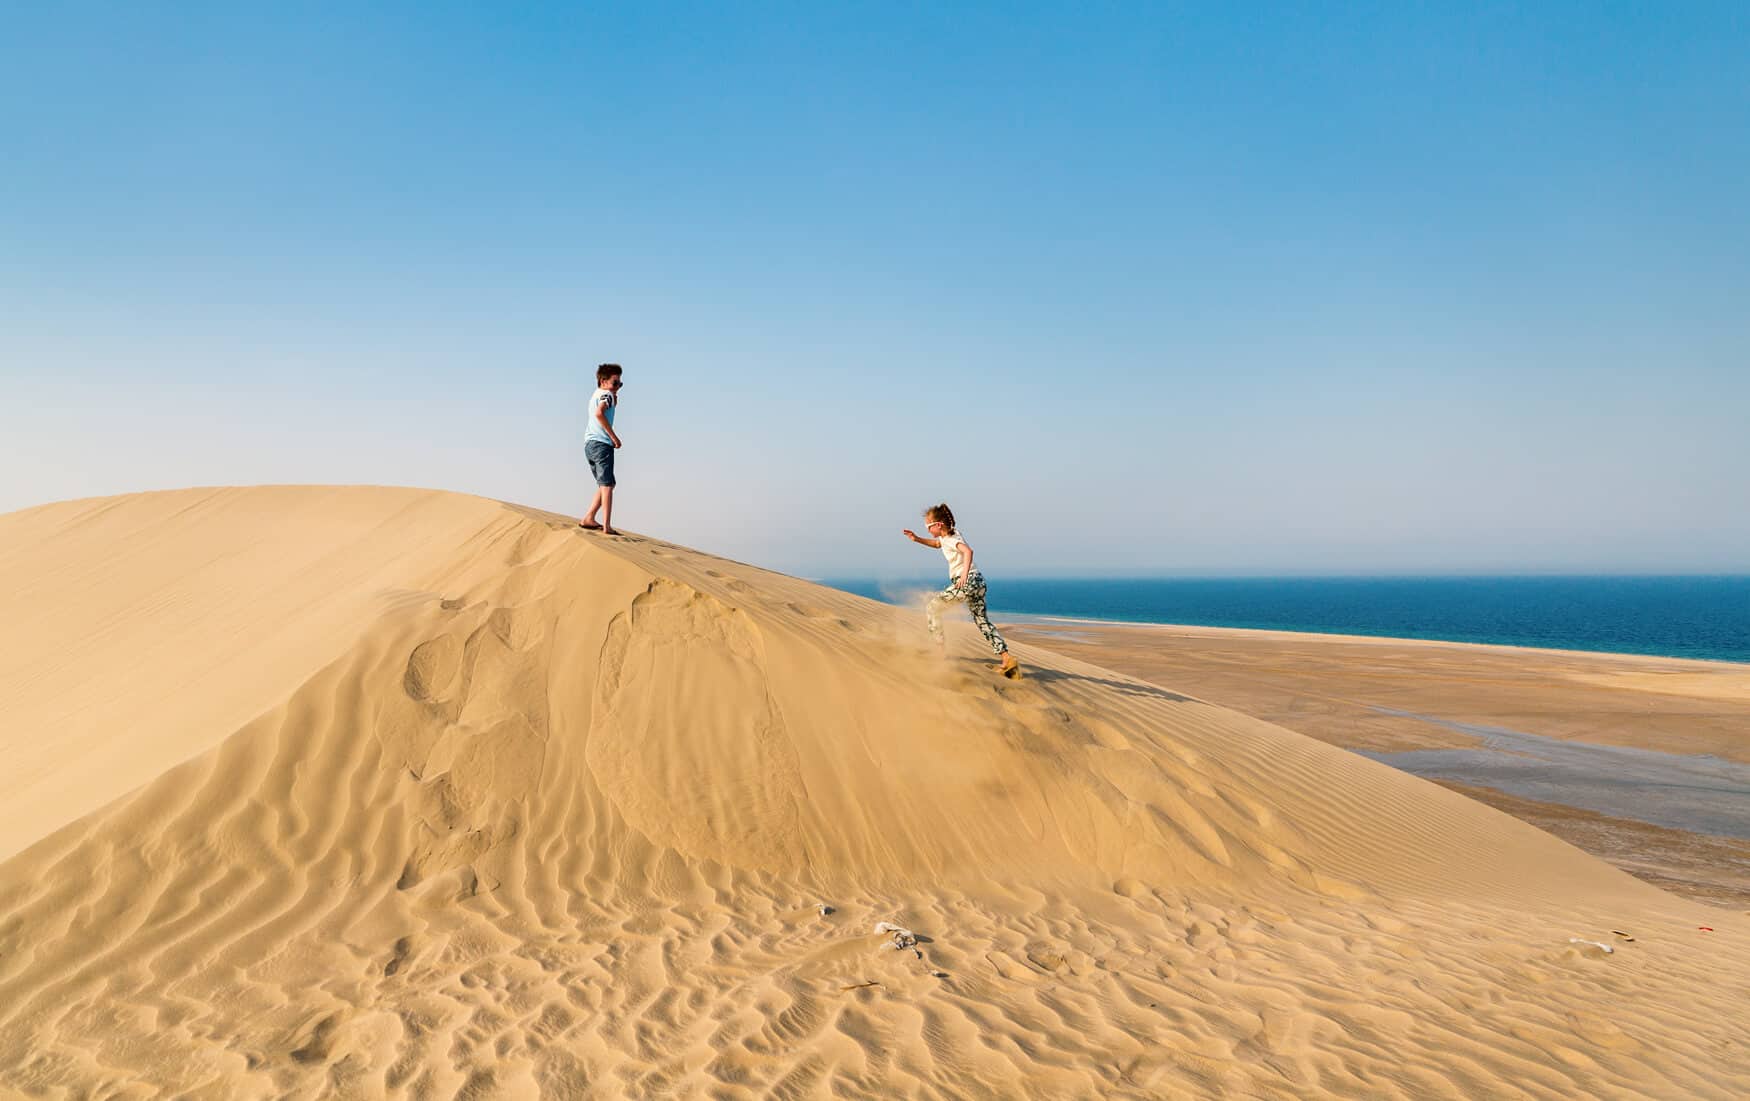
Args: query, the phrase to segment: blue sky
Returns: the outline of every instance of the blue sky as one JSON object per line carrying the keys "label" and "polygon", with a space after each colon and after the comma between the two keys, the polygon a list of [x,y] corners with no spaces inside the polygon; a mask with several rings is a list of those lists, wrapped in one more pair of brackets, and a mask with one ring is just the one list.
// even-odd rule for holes
{"label": "blue sky", "polygon": [[63,498],[196,484],[314,482],[420,484],[575,510],[589,497],[581,414],[599,360],[626,364],[619,518],[627,527],[807,576],[936,570],[896,535],[927,502],[947,498],[993,574],[1746,571],[1750,550],[1750,16],[1741,5],[600,5],[53,5],[10,11],[0,54],[0,511]]}

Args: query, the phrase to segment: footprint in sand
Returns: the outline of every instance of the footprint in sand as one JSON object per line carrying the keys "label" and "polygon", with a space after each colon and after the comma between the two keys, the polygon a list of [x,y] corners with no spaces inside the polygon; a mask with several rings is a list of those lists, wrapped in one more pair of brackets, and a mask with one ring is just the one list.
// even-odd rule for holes
{"label": "footprint in sand", "polygon": [[300,1063],[309,1064],[325,1062],[332,1050],[335,1032],[343,1016],[337,1011],[326,1016],[316,1023],[307,1041],[289,1053],[292,1059]]}
{"label": "footprint in sand", "polygon": [[455,638],[445,635],[424,642],[415,648],[409,658],[404,677],[404,688],[408,696],[419,701],[437,701],[454,680],[459,669],[462,655],[462,648]]}
{"label": "footprint in sand", "polygon": [[531,618],[527,613],[515,608],[502,607],[492,611],[487,624],[500,642],[513,651],[520,651],[527,648],[534,634]]}
{"label": "footprint in sand", "polygon": [[1112,890],[1117,894],[1128,899],[1153,899],[1153,892],[1147,885],[1136,879],[1129,877],[1123,877],[1113,883]]}
{"label": "footprint in sand", "polygon": [[827,610],[794,602],[784,604],[787,610],[811,620],[826,622],[847,631],[856,633],[861,629],[851,622]]}
{"label": "footprint in sand", "polygon": [[747,584],[729,575],[715,569],[707,569],[703,573],[708,577],[719,582],[729,591],[737,593],[745,593],[753,590]]}
{"label": "footprint in sand", "polygon": [[413,944],[412,937],[404,936],[397,939],[393,946],[390,959],[384,965],[382,973],[385,978],[392,977],[401,970],[411,955]]}

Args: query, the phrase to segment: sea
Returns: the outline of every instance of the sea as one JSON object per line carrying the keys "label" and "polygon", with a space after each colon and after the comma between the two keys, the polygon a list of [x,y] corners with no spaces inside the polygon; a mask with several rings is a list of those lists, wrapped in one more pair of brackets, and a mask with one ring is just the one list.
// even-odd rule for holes
{"label": "sea", "polygon": [[[1750,576],[1468,576],[1442,577],[991,579],[988,598],[993,616],[1082,619],[1129,623],[1158,623],[1390,637],[1662,656],[1750,663]],[[900,605],[944,584],[939,578],[826,579],[826,585]]]}

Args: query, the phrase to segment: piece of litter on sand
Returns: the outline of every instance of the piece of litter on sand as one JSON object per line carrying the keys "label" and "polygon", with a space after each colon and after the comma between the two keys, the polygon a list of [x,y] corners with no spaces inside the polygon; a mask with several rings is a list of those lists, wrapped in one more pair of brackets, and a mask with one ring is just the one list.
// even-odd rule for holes
{"label": "piece of litter on sand", "polygon": [[1617,930],[1612,930],[1612,933],[1617,936],[1622,938],[1626,942],[1634,942],[1636,938],[1623,931]]}
{"label": "piece of litter on sand", "polygon": [[818,913],[823,917],[831,914],[836,910],[833,906],[822,903],[817,906]]}
{"label": "piece of litter on sand", "polygon": [[1599,942],[1586,940],[1576,937],[1570,937],[1568,941],[1571,944],[1596,947],[1608,954],[1613,954],[1615,949],[1611,946]]}
{"label": "piece of litter on sand", "polygon": [[864,981],[864,982],[842,986],[840,991],[848,991],[878,986],[881,985],[878,981]]}
{"label": "piece of litter on sand", "polygon": [[1715,928],[1707,926],[1698,926],[1698,930],[1702,931],[1713,932]]}
{"label": "piece of litter on sand", "polygon": [[930,973],[932,977],[941,978],[946,978],[949,976],[947,972],[940,970],[932,970]]}
{"label": "piece of litter on sand", "polygon": [[896,950],[902,950],[906,948],[913,948],[918,942],[916,935],[909,930],[890,922],[882,921],[875,924],[874,933],[878,935],[885,934],[891,934],[891,947]]}

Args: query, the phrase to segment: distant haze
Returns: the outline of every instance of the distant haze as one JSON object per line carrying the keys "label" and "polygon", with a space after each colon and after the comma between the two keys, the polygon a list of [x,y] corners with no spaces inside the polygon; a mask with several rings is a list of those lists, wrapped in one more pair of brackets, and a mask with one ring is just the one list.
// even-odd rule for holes
{"label": "distant haze", "polygon": [[571,511],[591,495],[580,436],[597,361],[624,363],[620,523],[720,554],[810,576],[934,574],[942,559],[899,538],[927,503],[949,500],[987,568],[1018,573],[1750,572],[1750,23],[1738,5],[1659,5],[1632,12],[1553,4],[1482,12],[1109,8],[701,8],[400,10],[41,6],[9,12],[0,59],[0,512],[58,499],[201,484],[374,483],[444,487]]}

